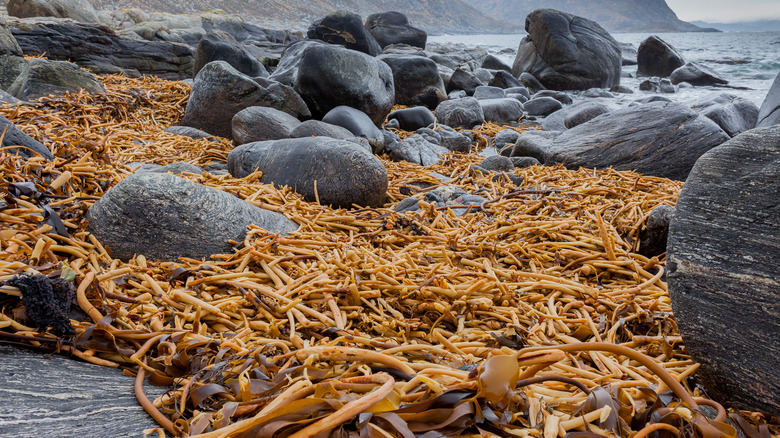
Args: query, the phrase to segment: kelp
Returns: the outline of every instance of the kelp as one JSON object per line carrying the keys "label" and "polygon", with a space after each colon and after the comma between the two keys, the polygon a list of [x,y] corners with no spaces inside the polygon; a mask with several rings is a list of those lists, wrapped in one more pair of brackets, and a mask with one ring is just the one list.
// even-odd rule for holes
{"label": "kelp", "polygon": [[[180,160],[203,166],[224,160],[232,145],[226,140],[194,140],[162,131],[182,118],[189,90],[183,83],[107,76],[105,94],[80,93],[39,99],[31,105],[5,106],[0,112],[26,132],[50,145],[58,159],[50,163],[39,157],[25,159],[3,152],[0,156],[0,342],[21,343],[122,370],[136,377],[135,393],[141,404],[168,433],[177,436],[371,437],[534,436],[547,438],[636,437],[736,437],[735,424],[753,437],[778,436],[778,421],[757,413],[727,412],[695,386],[697,364],[689,357],[676,326],[664,280],[664,258],[639,256],[639,233],[654,206],[674,205],[681,183],[627,172],[538,166],[513,170],[523,184],[472,170],[480,155],[451,153],[430,169],[382,159],[389,172],[388,202],[380,208],[336,209],[305,201],[291,190],[260,183],[260,172],[239,179],[216,173],[186,174],[182,177],[232,194],[260,207],[280,212],[300,224],[300,230],[284,237],[252,225],[233,253],[166,263],[139,256],[123,263],[86,230],[85,212],[99,197],[133,171],[129,164],[139,161],[166,164]],[[79,307],[69,315],[74,335],[47,330],[23,305],[17,279],[41,276],[69,284]],[[444,184],[432,172],[448,176],[449,183],[489,200],[480,205],[444,207],[424,201],[426,191]],[[420,201],[419,211],[400,214],[392,209],[408,195],[410,186]],[[163,396],[149,401],[141,384],[146,380],[170,388]],[[474,131],[479,147],[499,129],[493,125]]]}

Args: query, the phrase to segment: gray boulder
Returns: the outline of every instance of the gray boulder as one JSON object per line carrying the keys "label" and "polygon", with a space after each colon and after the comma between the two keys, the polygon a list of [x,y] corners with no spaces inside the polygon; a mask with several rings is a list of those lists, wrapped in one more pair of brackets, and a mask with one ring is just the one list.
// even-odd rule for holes
{"label": "gray boulder", "polygon": [[500,98],[498,99],[487,99],[478,101],[483,111],[485,121],[499,123],[517,123],[524,115],[524,105],[516,99],[508,98]]}
{"label": "gray boulder", "polygon": [[428,108],[421,106],[417,106],[417,107],[402,109],[391,112],[388,116],[388,121],[395,120],[398,122],[398,128],[407,131],[417,131],[418,129],[426,127],[434,123],[435,119],[433,113]]}
{"label": "gray boulder", "polygon": [[542,90],[545,90],[546,88],[534,75],[528,72],[522,72],[518,77],[518,79],[526,89],[527,88],[531,93],[536,93]]}
{"label": "gray boulder", "polygon": [[177,125],[168,127],[163,131],[173,134],[190,138],[196,140],[207,138],[211,141],[218,141],[215,137],[208,133],[191,127],[185,126],[180,126]]}
{"label": "gray boulder", "polygon": [[638,67],[637,76],[662,77],[669,77],[673,71],[685,64],[684,58],[670,45],[656,36],[650,36],[641,43],[638,49],[637,54]]}
{"label": "gray boulder", "polygon": [[564,121],[564,124],[567,129],[573,128],[583,123],[587,122],[600,115],[605,114],[611,111],[609,107],[603,104],[587,102],[585,105],[581,105],[569,112]]}
{"label": "gray boulder", "polygon": [[450,151],[467,153],[471,150],[471,146],[473,142],[473,138],[468,137],[466,133],[461,133],[446,125],[438,125],[436,129],[426,128],[419,129],[415,132],[429,142],[444,147]]}
{"label": "gray boulder", "polygon": [[487,84],[491,86],[496,87],[503,89],[506,89],[516,87],[522,87],[523,83],[518,79],[513,76],[510,72],[500,70],[495,73],[492,78]]}
{"label": "gray boulder", "polygon": [[692,62],[688,62],[673,71],[670,76],[671,83],[676,85],[685,82],[695,86],[701,86],[722,85],[727,84],[730,82],[709,68],[697,63]]}
{"label": "gray boulder", "polygon": [[328,137],[341,140],[348,140],[354,138],[354,134],[344,127],[331,124],[316,120],[308,120],[299,124],[290,132],[289,137],[292,138],[317,137]]}
{"label": "gray boulder", "polygon": [[87,216],[89,223],[88,229],[111,251],[112,256],[126,261],[139,253],[152,260],[176,261],[179,257],[206,258],[213,254],[233,253],[233,248],[227,241],[241,241],[246,233],[246,227],[252,223],[274,233],[285,234],[296,230],[299,226],[281,214],[258,208],[228,193],[207,187],[170,174],[148,172],[130,175],[110,190],[89,208]]}
{"label": "gray boulder", "polygon": [[21,56],[11,55],[0,55],[0,89],[7,90],[19,76],[29,63],[26,59]]}
{"label": "gray boulder", "polygon": [[43,17],[68,18],[78,22],[89,23],[99,23],[97,13],[90,2],[87,0],[9,0],[6,5],[7,10],[9,15],[20,18]]}
{"label": "gray boulder", "polygon": [[50,161],[54,160],[54,156],[48,148],[22,131],[6,118],[0,115],[0,132],[5,132],[2,142],[2,147],[15,146],[20,146],[15,148],[6,149],[5,153],[14,153],[26,157],[31,157],[39,155]]}
{"label": "gray boulder", "polygon": [[395,95],[393,72],[387,64],[367,54],[337,46],[325,45],[311,45],[303,51],[294,88],[305,101],[315,118],[320,118],[334,108],[343,105],[355,108],[367,114],[377,127],[382,124],[394,105]]}
{"label": "gray boulder", "polygon": [[511,67],[495,56],[488,54],[484,59],[481,65],[482,68],[491,70],[495,70],[504,71],[511,74]]}
{"label": "gray boulder", "polygon": [[390,158],[395,161],[405,161],[425,166],[433,165],[439,162],[442,155],[451,151],[446,148],[430,142],[426,138],[419,134],[414,134],[395,145],[390,154]]}
{"label": "gray boulder", "polygon": [[377,56],[382,53],[382,48],[364,25],[360,16],[349,11],[341,10],[332,13],[313,23],[308,27],[307,38],[311,40],[316,39],[332,44],[342,45],[348,49],[359,51],[372,56]]}
{"label": "gray boulder", "polygon": [[573,103],[571,95],[565,92],[553,90],[540,90],[533,95],[533,98],[550,97],[554,99],[559,101],[562,105],[569,105]]}
{"label": "gray boulder", "polygon": [[365,26],[369,32],[383,49],[390,45],[399,44],[403,44],[424,49],[427,41],[427,32],[421,29],[411,26],[407,17],[402,13],[394,11],[370,14],[366,19]]}
{"label": "gray boulder", "polygon": [[733,137],[756,126],[758,118],[759,108],[752,102],[744,98],[722,93],[721,95],[698,102],[693,105],[693,109],[702,115],[712,120],[726,132],[729,136]]}
{"label": "gray boulder", "polygon": [[298,119],[286,113],[273,108],[253,106],[242,110],[235,115],[232,120],[232,137],[236,145],[268,140],[275,140],[287,138],[291,137],[291,132],[301,123]]}
{"label": "gray boulder", "polygon": [[351,142],[324,137],[310,137],[251,143],[239,146],[228,154],[228,167],[232,176],[243,177],[257,170],[263,171],[260,181],[265,183],[291,187],[308,201],[315,201],[318,197],[321,204],[349,208],[354,204],[362,206],[381,206],[385,200],[388,183],[387,171],[381,161],[363,148]]}
{"label": "gray boulder", "polygon": [[500,88],[492,86],[479,86],[475,88],[473,97],[479,100],[490,99],[501,99],[505,97],[504,90]]}
{"label": "gray boulder", "polygon": [[377,57],[391,67],[395,90],[395,104],[400,105],[415,106],[422,105],[434,110],[438,104],[447,99],[444,83],[438,71],[437,65],[430,59],[422,56],[408,55],[384,55]]}
{"label": "gray boulder", "polygon": [[53,61],[37,58],[29,61],[16,79],[8,88],[8,93],[21,100],[29,100],[53,94],[62,94],[66,92],[77,92],[83,89],[95,93],[105,92],[103,85],[93,74],[81,69],[75,64],[63,61]]}
{"label": "gray boulder", "polygon": [[527,113],[532,116],[546,116],[560,110],[563,106],[561,102],[551,97],[535,97],[528,101],[523,105]]}
{"label": "gray boulder", "polygon": [[484,85],[483,82],[478,79],[471,73],[461,68],[456,68],[446,85],[446,89],[447,93],[457,90],[462,90],[469,96],[473,95],[477,87]]}
{"label": "gray boulder", "polygon": [[[517,131],[513,129],[506,128],[499,131],[493,139],[493,143],[494,147],[499,154],[508,156],[521,134]],[[502,152],[506,150],[506,153]]]}
{"label": "gray boulder", "polygon": [[8,26],[4,18],[0,17],[0,55],[7,56],[5,55],[22,56],[23,52]]}
{"label": "gray boulder", "polygon": [[510,157],[530,157],[535,159],[542,163],[545,163],[548,152],[552,147],[555,140],[560,134],[560,132],[554,131],[548,131],[530,130],[521,134],[517,140],[511,152]]}
{"label": "gray boulder", "polygon": [[252,77],[267,77],[268,73],[262,63],[247,50],[238,43],[221,38],[219,34],[213,33],[209,33],[202,38],[199,43],[195,53],[193,69],[193,78],[208,63],[214,61],[224,61],[240,72]]}
{"label": "gray boulder", "polygon": [[622,56],[621,65],[626,66],[637,65],[637,48],[633,44],[629,43],[618,42],[621,52],[621,58]]}
{"label": "gray boulder", "polygon": [[[175,162],[170,164],[152,169],[149,170],[149,172],[163,173],[170,173],[176,175],[180,175],[185,172],[199,175],[203,173],[203,169],[201,167],[185,162]],[[138,171],[135,173],[139,173]]]}
{"label": "gray boulder", "polygon": [[372,149],[376,153],[380,153],[384,144],[384,136],[381,131],[366,114],[358,110],[348,106],[339,106],[329,111],[322,119],[323,122],[342,127],[348,130],[355,136],[367,139]]}
{"label": "gray boulder", "polygon": [[327,44],[319,40],[303,40],[291,44],[283,51],[280,59],[274,71],[269,77],[269,79],[288,86],[294,86],[298,75],[298,71],[303,53],[307,48],[318,45],[322,46]]}
{"label": "gray boulder", "polygon": [[780,352],[780,268],[776,260],[780,250],[780,211],[777,200],[780,189],[780,126],[772,126],[747,131],[703,155],[691,172],[678,198],[675,216],[670,227],[667,254],[668,286],[675,318],[687,350],[701,367],[697,372],[697,379],[713,399],[734,408],[780,415],[780,393],[776,389],[780,374],[777,362]]}
{"label": "gray boulder", "polygon": [[780,124],[780,74],[778,74],[768,92],[767,96],[761,106],[758,116],[757,127],[766,127]]}
{"label": "gray boulder", "polygon": [[434,114],[439,123],[455,128],[463,128],[470,129],[485,122],[485,117],[481,106],[478,100],[472,97],[467,97],[459,99],[443,101],[436,109]]}

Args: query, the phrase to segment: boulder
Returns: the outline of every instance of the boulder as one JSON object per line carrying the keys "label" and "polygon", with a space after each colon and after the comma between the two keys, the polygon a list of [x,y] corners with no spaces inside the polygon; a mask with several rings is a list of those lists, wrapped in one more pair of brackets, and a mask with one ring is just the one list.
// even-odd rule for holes
{"label": "boulder", "polygon": [[68,18],[78,22],[89,23],[99,23],[97,13],[90,2],[87,0],[9,0],[6,5],[7,10],[9,15],[20,18],[43,17]]}
{"label": "boulder", "polygon": [[594,118],[612,111],[609,107],[603,104],[587,102],[589,103],[587,104],[579,106],[573,111],[569,111],[564,121],[564,124],[567,129],[573,128]]}
{"label": "boulder", "polygon": [[253,106],[242,110],[235,115],[232,120],[232,137],[236,145],[260,141],[282,139],[291,137],[291,132],[301,123],[298,119],[286,113],[273,108]]}
{"label": "boulder", "polygon": [[485,117],[481,106],[478,100],[472,97],[467,97],[459,99],[443,101],[436,109],[434,114],[439,123],[455,128],[463,128],[470,129],[485,122]]}
{"label": "boulder", "polygon": [[488,83],[488,85],[502,89],[506,89],[516,87],[522,87],[523,83],[518,79],[514,77],[511,73],[502,70],[498,70],[495,74],[492,79]]}
{"label": "boulder", "polygon": [[640,45],[637,52],[637,59],[638,65],[637,76],[660,77],[669,77],[673,71],[685,64],[684,58],[670,45],[658,37],[653,35],[644,40]]}
{"label": "boulder", "polygon": [[8,26],[4,18],[0,17],[0,56],[22,56],[23,54],[22,50]]}
{"label": "boulder", "polygon": [[365,25],[369,32],[383,49],[390,45],[399,44],[403,44],[424,49],[427,41],[427,32],[418,28],[411,26],[406,16],[400,12],[391,11],[368,15]]}
{"label": "boulder", "polygon": [[461,68],[457,68],[452,74],[446,86],[447,94],[455,90],[463,90],[469,96],[473,95],[476,88],[484,84],[472,74]]}
{"label": "boulder", "polygon": [[[508,155],[514,145],[519,138],[521,134],[517,131],[513,129],[506,128],[499,131],[493,139],[493,143],[494,147],[499,154],[503,155]],[[501,153],[504,149],[508,149],[506,154]]]}
{"label": "boulder", "polygon": [[769,90],[767,95],[760,108],[758,116],[757,127],[766,127],[780,124],[780,74],[778,74]]}
{"label": "boulder", "polygon": [[726,132],[729,136],[733,137],[756,126],[758,118],[759,108],[752,102],[744,98],[722,93],[721,95],[698,102],[693,105],[693,109],[702,115],[712,120]]}
{"label": "boulder", "polygon": [[501,172],[508,172],[513,170],[515,166],[511,159],[507,157],[499,155],[496,155],[485,158],[478,166],[488,171]]}
{"label": "boulder", "polygon": [[384,136],[371,119],[363,112],[348,106],[339,106],[328,112],[322,119],[323,122],[342,127],[348,130],[355,136],[367,139],[372,149],[376,153],[380,153],[384,144]]}
{"label": "boulder", "polygon": [[438,125],[436,129],[426,128],[419,129],[416,133],[428,141],[432,143],[446,148],[450,151],[457,152],[469,152],[473,142],[473,138],[468,137],[466,133],[461,133],[450,127],[445,125]]}
{"label": "boulder", "polygon": [[23,132],[7,118],[0,116],[0,132],[5,132],[2,141],[2,147],[17,146],[20,147],[5,149],[4,152],[9,153],[14,153],[26,157],[31,157],[39,155],[50,161],[54,161],[54,157],[50,150],[41,143]]}
{"label": "boulder", "polygon": [[691,172],[679,196],[675,216],[670,227],[667,251],[668,286],[675,318],[687,350],[701,367],[697,372],[697,379],[713,399],[731,407],[780,416],[780,393],[776,389],[780,376],[777,360],[780,355],[780,268],[776,259],[780,251],[780,211],[777,200],[780,189],[780,126],[770,126],[745,132],[703,155]]}
{"label": "boulder", "polygon": [[568,93],[559,91],[551,90],[542,90],[537,92],[533,96],[533,98],[551,97],[552,98],[559,101],[562,105],[569,105],[573,103],[573,99]]}
{"label": "boulder", "polygon": [[619,48],[620,46],[622,60],[621,61],[622,66],[626,66],[637,65],[637,55],[638,55],[636,47],[635,48],[633,44],[629,43],[618,42]]}
{"label": "boulder", "polygon": [[269,77],[269,79],[291,87],[294,86],[298,75],[298,71],[303,53],[307,48],[318,45],[322,46],[327,44],[318,40],[303,40],[290,45],[283,51],[278,64],[273,72]]}
{"label": "boulder", "polygon": [[332,124],[316,120],[308,120],[302,123],[301,123],[291,131],[289,137],[292,138],[317,137],[328,137],[341,140],[349,140],[355,137],[349,130],[341,126],[337,126]]}
{"label": "boulder", "polygon": [[529,35],[521,41],[512,71],[516,77],[525,72],[531,73],[547,88],[559,90],[572,90],[594,88],[592,87],[607,88],[620,84],[621,63],[622,59],[620,47],[613,37],[597,23],[585,18],[550,9],[542,9],[531,12],[527,17],[525,28]]}
{"label": "boulder", "polygon": [[194,57],[193,74],[193,78],[208,63],[214,61],[225,61],[238,71],[251,77],[268,77],[268,72],[258,59],[253,56],[244,48],[240,44],[222,39],[216,33],[211,33],[204,36],[200,41]]}
{"label": "boulder", "polygon": [[432,143],[420,134],[414,134],[400,142],[395,146],[390,154],[390,158],[395,161],[405,161],[425,166],[433,165],[439,162],[443,154],[450,152],[450,150],[442,146]]}
{"label": "boulder", "polygon": [[611,166],[618,170],[635,170],[644,174],[679,180],[685,179],[696,161],[702,154],[728,140],[728,135],[712,121],[698,114],[689,107],[681,104],[657,102],[621,109],[598,117],[560,134],[546,152],[545,164],[560,163],[570,168],[606,168]]}
{"label": "boulder", "polygon": [[514,87],[508,88],[504,90],[505,95],[514,94],[521,95],[525,98],[526,102],[530,98],[531,94],[529,90],[523,86],[518,86]]}
{"label": "boulder", "polygon": [[497,123],[517,123],[524,115],[524,105],[516,99],[508,98],[500,98],[498,99],[490,99],[478,100],[484,115],[485,121]]}
{"label": "boulder", "polygon": [[232,119],[240,111],[251,106],[267,106],[287,113],[295,117],[306,118],[310,116],[308,109],[301,98],[290,88],[277,83],[270,83],[266,89],[250,77],[241,73],[224,61],[215,61],[206,65],[196,76],[181,125],[197,128],[210,134],[228,138],[232,138]]}
{"label": "boulder", "polygon": [[536,158],[530,157],[509,157],[512,161],[515,168],[522,168],[531,167],[537,165],[542,165]]}
{"label": "boulder", "polygon": [[53,94],[63,94],[67,92],[77,92],[83,89],[90,92],[99,93],[105,92],[103,85],[93,74],[81,69],[75,64],[63,61],[52,61],[45,59],[37,58],[29,61],[16,79],[7,89],[8,93],[21,100],[30,100]]}
{"label": "boulder", "polygon": [[560,110],[563,106],[559,101],[551,97],[534,97],[534,98],[526,102],[524,106],[527,113],[532,116],[546,116],[556,111]]}
{"label": "boulder", "polygon": [[362,52],[372,56],[376,56],[382,53],[382,48],[364,25],[360,16],[344,10],[340,10],[332,13],[313,23],[309,27],[307,33],[307,38],[311,40],[321,40],[331,44],[338,44],[350,49]]}
{"label": "boulder", "polygon": [[672,94],[677,92],[677,87],[667,78],[652,77],[641,82],[639,86],[640,91],[648,91],[656,93],[663,93]]}
{"label": "boulder", "polygon": [[582,93],[582,97],[589,98],[607,98],[611,99],[616,97],[609,91],[603,89],[593,88],[586,91]]}
{"label": "boulder", "polygon": [[675,212],[675,207],[667,205],[661,205],[653,209],[645,222],[644,226],[639,235],[640,242],[639,253],[649,258],[659,256],[666,252],[669,228],[670,223],[674,216]]}
{"label": "boulder", "polygon": [[480,67],[487,69],[492,70],[504,71],[511,74],[511,67],[495,56],[488,54],[484,59]]}
{"label": "boulder", "polygon": [[0,55],[0,89],[7,90],[10,86],[28,65],[28,61],[21,56],[11,55]]}
{"label": "boulder", "polygon": [[[175,162],[170,164],[152,169],[148,170],[151,172],[162,173],[170,173],[176,175],[180,175],[183,173],[189,173],[199,175],[203,173],[203,169],[201,167],[185,162]],[[135,172],[139,174],[139,171]]]}
{"label": "boulder", "polygon": [[479,86],[475,89],[473,97],[479,100],[490,99],[500,99],[505,97],[504,90],[500,88],[491,86]]}
{"label": "boulder", "polygon": [[353,204],[364,206],[381,206],[385,200],[388,183],[387,171],[381,161],[369,152],[352,142],[325,137],[309,137],[251,143],[239,146],[228,154],[228,167],[232,176],[243,177],[259,169],[262,173],[261,181],[265,183],[291,187],[308,201],[315,201],[318,197],[321,204],[345,208],[351,208]]}
{"label": "boulder", "polygon": [[215,137],[206,132],[191,127],[185,126],[170,126],[163,131],[173,134],[190,138],[196,140],[202,139],[206,138],[212,141],[218,141]]}
{"label": "boulder", "polygon": [[474,69],[473,74],[478,80],[484,84],[488,83],[493,79],[494,75],[493,71],[482,68],[479,68],[475,70]]}
{"label": "boulder", "polygon": [[378,58],[386,63],[392,70],[395,93],[395,104],[411,106],[422,105],[434,110],[438,104],[447,99],[447,94],[436,64],[428,58],[422,56],[408,55],[383,55]]}
{"label": "boulder", "polygon": [[126,261],[140,253],[149,259],[173,261],[180,257],[205,258],[213,254],[233,253],[233,247],[228,241],[242,241],[248,225],[254,224],[274,233],[286,234],[299,228],[296,224],[281,214],[256,207],[228,193],[201,185],[179,177],[165,173],[146,172],[130,175],[111,189],[89,208],[87,215],[89,222],[88,229],[110,250],[113,257]]}
{"label": "boulder", "polygon": [[728,81],[712,70],[700,64],[692,62],[687,62],[687,63],[673,71],[670,76],[671,83],[675,85],[684,82],[686,82],[694,86],[702,86],[721,85],[728,84]]}
{"label": "boulder", "polygon": [[544,163],[549,149],[551,149],[556,137],[560,135],[560,132],[554,132],[534,130],[530,130],[521,134],[514,146],[509,157],[532,157],[540,162]]}
{"label": "boulder", "polygon": [[434,114],[426,107],[419,106],[411,108],[402,109],[391,112],[388,116],[388,120],[397,120],[399,124],[399,129],[407,131],[416,131],[421,128],[427,127],[435,122]]}
{"label": "boulder", "polygon": [[536,93],[542,90],[546,90],[546,87],[532,74],[528,72],[522,72],[518,77],[518,79],[522,84],[525,87],[532,93]]}
{"label": "boulder", "polygon": [[311,45],[303,51],[294,88],[307,104],[315,118],[320,118],[334,108],[343,105],[355,108],[367,114],[377,127],[382,124],[394,105],[395,95],[393,72],[386,63],[360,52],[330,45]]}

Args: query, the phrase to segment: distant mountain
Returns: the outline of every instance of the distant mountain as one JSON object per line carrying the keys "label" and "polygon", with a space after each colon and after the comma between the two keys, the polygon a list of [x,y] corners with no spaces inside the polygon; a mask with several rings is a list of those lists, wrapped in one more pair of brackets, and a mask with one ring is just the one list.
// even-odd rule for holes
{"label": "distant mountain", "polygon": [[400,11],[407,15],[412,25],[423,29],[432,34],[451,33],[515,33],[522,30],[522,26],[508,23],[486,15],[460,0],[263,0],[90,0],[95,8],[113,10],[133,7],[152,12],[165,12],[177,14],[192,13],[215,9],[221,9],[229,13],[239,14],[248,20],[257,22],[264,27],[284,29],[305,30],[314,21],[331,12],[342,9],[357,13],[365,19],[368,14],[387,11]]}
{"label": "distant mountain", "polygon": [[464,0],[468,3],[486,14],[506,21],[524,26],[526,16],[534,10],[544,8],[555,9],[594,20],[610,32],[659,32],[702,31],[702,29],[693,24],[680,20],[664,0]]}
{"label": "distant mountain", "polygon": [[692,23],[701,27],[709,27],[728,32],[755,32],[776,31],[780,31],[780,20],[762,20],[758,21],[743,22],[731,23],[711,23],[700,21],[693,21]]}

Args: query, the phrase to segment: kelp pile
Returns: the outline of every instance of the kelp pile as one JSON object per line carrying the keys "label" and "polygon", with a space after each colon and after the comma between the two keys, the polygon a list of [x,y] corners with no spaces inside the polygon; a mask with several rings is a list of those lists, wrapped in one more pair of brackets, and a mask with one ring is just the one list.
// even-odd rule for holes
{"label": "kelp pile", "polygon": [[[153,261],[139,255],[127,262],[113,259],[108,249],[86,231],[85,214],[90,205],[131,171],[128,163],[188,161],[201,166],[224,159],[231,148],[227,141],[193,140],[161,131],[181,118],[189,89],[181,83],[107,76],[105,95],[83,93],[41,99],[32,106],[5,107],[0,113],[37,138],[53,145],[56,162],[0,154],[0,282],[0,340],[70,355],[135,375],[138,401],[171,435],[209,437],[382,437],[519,436],[586,438],[600,436],[641,437],[736,437],[725,410],[694,385],[698,365],[687,354],[676,327],[663,277],[665,261],[636,254],[642,225],[654,206],[675,203],[681,183],[629,172],[578,170],[539,166],[515,170],[523,184],[470,169],[480,157],[453,153],[432,169],[384,160],[391,178],[387,204],[381,208],[336,209],[304,201],[289,189],[259,183],[259,172],[242,179],[206,172],[183,177],[230,193],[260,207],[281,212],[301,225],[299,231],[284,237],[253,226],[231,254],[218,254],[207,260]],[[419,211],[399,214],[391,208],[422,184],[441,185],[433,170],[452,179],[449,183],[490,200],[480,206],[463,206],[463,215],[421,200]],[[53,282],[49,296],[76,296],[70,320],[72,331],[34,318],[33,303],[22,300],[25,276]],[[732,420],[752,437],[778,434],[777,424],[757,413],[731,413]],[[141,383],[146,379],[171,389],[157,400],[148,400]]]}

